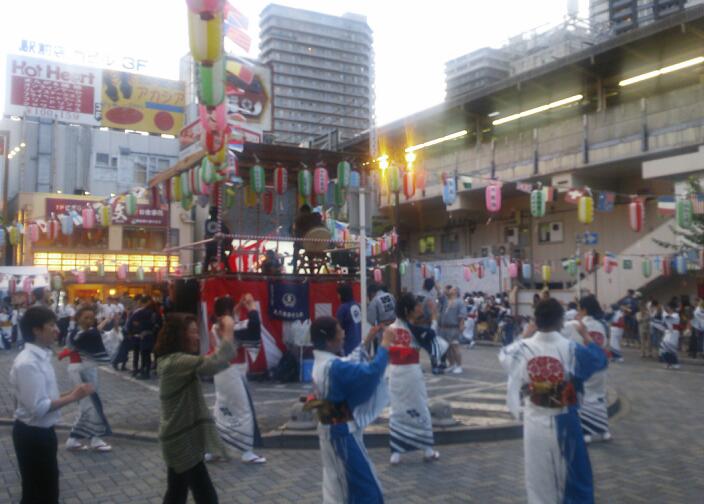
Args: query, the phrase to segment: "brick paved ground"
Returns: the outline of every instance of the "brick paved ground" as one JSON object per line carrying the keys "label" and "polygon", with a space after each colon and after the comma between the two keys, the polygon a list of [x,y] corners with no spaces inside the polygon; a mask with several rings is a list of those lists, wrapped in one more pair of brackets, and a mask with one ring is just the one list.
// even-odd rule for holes
{"label": "brick paved ground", "polygon": [[[597,491],[597,503],[704,503],[704,472],[702,468],[704,441],[702,434],[704,366],[687,366],[679,371],[667,371],[655,362],[643,362],[631,352],[626,352],[627,363],[612,368],[609,379],[624,401],[621,411],[612,421],[613,443],[590,447]],[[466,502],[505,503],[524,502],[522,444],[517,440],[441,447],[442,461],[432,465],[424,464],[415,456],[397,468],[387,464],[388,451],[384,449],[370,450],[390,503],[443,503]],[[92,503],[159,502],[165,486],[164,468],[156,444],[117,439],[112,454],[60,453],[62,497],[66,503]],[[320,503],[320,474],[319,453],[314,450],[268,450],[263,453],[270,461],[264,466],[245,466],[237,462],[214,465],[210,469],[222,502]],[[0,502],[19,502],[19,484],[8,427],[0,427]],[[496,369],[495,348],[475,350],[473,365],[484,368],[473,372],[485,382],[491,374],[497,382],[501,373]]]}

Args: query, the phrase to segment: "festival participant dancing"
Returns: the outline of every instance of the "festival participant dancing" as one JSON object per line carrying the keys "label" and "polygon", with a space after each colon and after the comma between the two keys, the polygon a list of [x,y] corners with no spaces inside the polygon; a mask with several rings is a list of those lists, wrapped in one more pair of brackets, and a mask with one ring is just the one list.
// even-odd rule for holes
{"label": "festival participant dancing", "polygon": [[[594,373],[584,384],[584,394],[582,404],[579,411],[584,436],[587,443],[598,440],[609,441],[612,437],[609,431],[606,389],[607,371],[603,369]],[[606,356],[608,342],[606,325],[603,321],[603,313],[597,299],[594,295],[587,295],[580,300],[580,309],[579,318],[589,334],[592,341],[602,349]]]}
{"label": "festival participant dancing", "polygon": [[310,397],[304,408],[308,410],[316,409],[320,421],[318,431],[323,467],[323,504],[363,503],[368,504],[383,504],[382,490],[373,466],[367,454],[363,441],[363,429],[376,418],[388,403],[388,394],[383,376],[388,360],[388,348],[393,338],[393,331],[385,330],[374,359],[370,362],[365,347],[375,336],[380,326],[372,328],[365,341],[349,357],[341,358],[344,346],[345,333],[337,320],[331,317],[320,317],[312,323],[310,330],[315,360],[313,370],[314,397]]}
{"label": "festival participant dancing", "polygon": [[668,369],[680,369],[680,366],[677,353],[679,344],[679,338],[680,334],[678,329],[680,324],[680,317],[677,311],[677,304],[672,302],[665,307],[665,311],[663,317],[664,335],[660,344],[659,353],[660,359],[666,363]]}
{"label": "festival participant dancing", "polygon": [[415,323],[422,315],[422,307],[413,294],[406,293],[401,296],[397,305],[397,319],[390,327],[395,337],[389,348],[390,369],[389,374],[389,381],[391,408],[389,424],[391,456],[390,463],[394,465],[400,463],[402,453],[417,450],[423,450],[425,462],[439,460],[439,453],[433,449],[434,441],[426,388],[419,360],[421,348],[429,348],[436,335],[432,329],[418,327]]}
{"label": "festival participant dancing", "polygon": [[[76,313],[77,327],[69,333],[67,341],[68,348],[60,354],[59,359],[69,358],[68,373],[74,387],[83,384],[91,384],[95,392],[80,400],[78,416],[74,423],[65,446],[70,451],[80,451],[90,449],[100,452],[108,452],[112,450],[111,446],[104,441],[102,437],[109,436],[112,432],[104,412],[102,402],[98,394],[99,383],[97,365],[110,363],[110,358],[104,346],[101,332],[95,327],[96,317],[95,309],[89,305],[83,305]],[[91,440],[89,446],[83,443],[87,440]]]}
{"label": "festival participant dancing", "polygon": [[[267,460],[253,452],[253,447],[261,447],[262,443],[254,408],[246,377],[247,371],[246,349],[241,346],[228,369],[215,375],[214,380],[216,399],[214,410],[214,417],[219,434],[224,442],[242,452],[241,460],[246,463],[263,464]],[[246,294],[237,306],[229,296],[219,298],[215,301],[214,308],[218,322],[213,325],[212,331],[216,345],[210,345],[214,350],[222,339],[222,328],[219,322],[223,317],[231,317],[236,320],[241,307],[245,308],[248,314],[247,320],[236,322],[234,332],[236,342],[261,340],[261,323],[254,298],[250,294]],[[210,460],[211,456],[206,456],[206,460]]]}
{"label": "festival participant dancing", "polygon": [[164,460],[167,466],[167,489],[163,504],[181,504],[186,502],[189,490],[193,493],[195,504],[217,504],[218,498],[204,462],[205,453],[225,454],[225,448],[221,442],[205,401],[200,381],[201,376],[212,376],[228,368],[230,360],[235,356],[234,337],[234,320],[226,315],[220,321],[222,339],[218,351],[210,356],[199,355],[200,343],[198,326],[194,316],[182,313],[173,313],[168,315],[157,339],[155,350],[159,380],[159,391],[161,406],[159,438]]}
{"label": "festival participant dancing", "polygon": [[602,348],[592,341],[585,325],[577,324],[584,342],[583,346],[560,335],[565,311],[556,299],[540,300],[535,309],[535,324],[531,323],[524,333],[524,339],[501,349],[498,359],[508,374],[507,404],[512,414],[519,419],[523,413],[525,480],[529,504],[558,503],[594,503],[592,473],[589,457],[581,430],[578,409],[577,391],[583,381],[608,365]]}

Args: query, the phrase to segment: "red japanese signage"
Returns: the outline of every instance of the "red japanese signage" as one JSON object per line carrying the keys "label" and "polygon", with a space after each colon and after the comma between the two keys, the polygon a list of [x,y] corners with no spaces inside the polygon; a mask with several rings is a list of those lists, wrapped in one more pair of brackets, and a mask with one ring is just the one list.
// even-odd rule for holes
{"label": "red japanese signage", "polygon": [[[158,207],[152,207],[148,204],[138,204],[136,214],[129,216],[127,214],[124,202],[122,198],[114,198],[111,204],[112,210],[112,224],[118,225],[139,226],[155,226],[166,227],[168,224],[168,216],[167,205],[162,205]],[[46,198],[46,216],[65,214],[75,211],[80,213],[83,208],[91,208],[97,209],[103,205],[103,202],[58,198]]]}

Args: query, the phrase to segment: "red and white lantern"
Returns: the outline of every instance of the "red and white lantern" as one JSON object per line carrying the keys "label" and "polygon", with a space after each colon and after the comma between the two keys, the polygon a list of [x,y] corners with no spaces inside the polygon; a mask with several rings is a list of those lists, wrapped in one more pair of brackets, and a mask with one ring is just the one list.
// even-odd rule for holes
{"label": "red and white lantern", "polygon": [[314,193],[317,195],[322,195],[327,193],[329,178],[327,169],[323,166],[318,166],[314,171],[313,183]]}
{"label": "red and white lantern", "polygon": [[631,229],[636,232],[642,231],[645,214],[645,207],[642,200],[638,199],[634,199],[629,205],[629,222]]}
{"label": "red and white lantern", "polygon": [[596,257],[594,251],[590,251],[585,254],[585,271],[588,273],[592,273],[594,270]]}
{"label": "red and white lantern", "polygon": [[426,189],[427,179],[427,172],[423,169],[416,170],[415,185],[417,189],[423,191]]}
{"label": "red and white lantern", "polygon": [[27,294],[31,294],[33,287],[33,278],[28,276],[23,279],[22,284],[22,291]]}
{"label": "red and white lantern", "polygon": [[95,214],[94,210],[90,207],[84,207],[81,212],[83,229],[92,229],[95,225]]}
{"label": "red and white lantern", "polygon": [[427,278],[428,269],[426,264],[424,263],[422,263],[420,267],[420,270],[421,278]]}
{"label": "red and white lantern", "polygon": [[486,207],[489,212],[494,213],[501,211],[502,202],[501,185],[493,183],[485,188],[485,197]]}
{"label": "red and white lantern", "polygon": [[61,226],[60,222],[52,215],[52,218],[48,221],[47,226],[47,232],[48,238],[52,241],[56,241],[59,237]]}
{"label": "red and white lantern", "polygon": [[117,278],[122,281],[126,280],[127,279],[128,271],[128,265],[126,264],[122,264],[118,266],[117,271]]}
{"label": "red and white lantern", "polygon": [[512,262],[508,264],[509,277],[513,279],[518,277],[519,268],[517,262]]}
{"label": "red and white lantern", "polygon": [[481,279],[484,277],[485,271],[483,264],[479,263],[477,266],[477,272],[476,270],[477,276],[480,280]]}
{"label": "red and white lantern", "polygon": [[37,242],[39,239],[39,228],[38,224],[34,223],[30,223],[28,227],[30,241],[33,243]]}
{"label": "red and white lantern", "polygon": [[464,266],[463,269],[463,276],[465,281],[470,281],[472,276],[471,269],[469,266]]}
{"label": "red and white lantern", "polygon": [[416,189],[416,176],[414,170],[407,170],[403,176],[403,191],[406,198],[409,199],[413,197],[415,193]]}
{"label": "red and white lantern", "polygon": [[382,272],[379,268],[375,268],[373,272],[373,277],[375,282],[379,283],[382,282],[383,276],[382,277]]}
{"label": "red and white lantern", "polygon": [[288,176],[287,169],[281,165],[279,163],[274,171],[274,187],[276,194],[281,195],[285,194],[288,188]]}

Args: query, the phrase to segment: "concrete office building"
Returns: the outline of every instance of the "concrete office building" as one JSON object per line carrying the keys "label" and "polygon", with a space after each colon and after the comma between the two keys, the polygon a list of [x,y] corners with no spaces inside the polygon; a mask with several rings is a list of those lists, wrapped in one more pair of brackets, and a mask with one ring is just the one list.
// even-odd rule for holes
{"label": "concrete office building", "polygon": [[262,62],[270,64],[273,70],[274,118],[274,134],[276,143],[304,144],[316,138],[336,131],[339,142],[350,139],[368,128],[373,118],[373,93],[374,71],[372,45],[372,32],[363,15],[347,14],[340,17],[271,4],[261,12],[260,31],[260,58]]}

